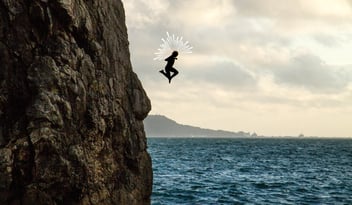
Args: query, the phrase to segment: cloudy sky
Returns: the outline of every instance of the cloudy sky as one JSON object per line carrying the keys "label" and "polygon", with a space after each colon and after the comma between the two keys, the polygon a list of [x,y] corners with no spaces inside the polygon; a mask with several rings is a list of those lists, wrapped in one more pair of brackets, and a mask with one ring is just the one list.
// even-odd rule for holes
{"label": "cloudy sky", "polygon": [[[296,136],[302,133],[307,136],[342,137],[352,137],[352,0],[183,0],[124,0],[129,38],[132,64],[152,102],[152,114],[164,114],[180,123],[208,128],[241,131],[274,136],[291,135]],[[188,40],[193,47],[193,54],[180,54],[174,66],[180,73],[170,84],[158,71],[166,66],[164,61],[154,61],[155,54],[161,43],[161,38],[165,38],[167,31]]]}

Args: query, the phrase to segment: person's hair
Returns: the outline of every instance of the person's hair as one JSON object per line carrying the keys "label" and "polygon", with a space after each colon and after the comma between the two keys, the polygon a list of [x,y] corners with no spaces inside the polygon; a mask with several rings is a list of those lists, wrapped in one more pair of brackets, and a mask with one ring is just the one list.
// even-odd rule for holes
{"label": "person's hair", "polygon": [[177,57],[178,56],[178,52],[177,51],[173,51],[172,55],[173,57]]}

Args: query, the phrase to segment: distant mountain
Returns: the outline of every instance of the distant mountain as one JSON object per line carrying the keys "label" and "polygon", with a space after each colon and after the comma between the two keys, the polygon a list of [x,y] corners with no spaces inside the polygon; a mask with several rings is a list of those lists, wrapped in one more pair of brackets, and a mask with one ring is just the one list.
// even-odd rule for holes
{"label": "distant mountain", "polygon": [[160,115],[150,115],[144,120],[144,124],[147,137],[222,137],[227,138],[234,137],[232,138],[246,137],[250,137],[251,135],[245,132],[233,132],[221,130],[206,129],[198,127],[180,124],[164,116]]}

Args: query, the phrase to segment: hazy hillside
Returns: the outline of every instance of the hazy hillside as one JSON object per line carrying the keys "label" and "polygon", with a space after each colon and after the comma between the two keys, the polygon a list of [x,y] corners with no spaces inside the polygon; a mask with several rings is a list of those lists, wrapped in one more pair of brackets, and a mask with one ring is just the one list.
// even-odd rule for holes
{"label": "hazy hillside", "polygon": [[249,137],[250,135],[249,133],[241,132],[232,132],[221,130],[216,130],[206,129],[198,127],[180,124],[164,116],[160,115],[150,115],[144,120],[144,124],[147,137]]}

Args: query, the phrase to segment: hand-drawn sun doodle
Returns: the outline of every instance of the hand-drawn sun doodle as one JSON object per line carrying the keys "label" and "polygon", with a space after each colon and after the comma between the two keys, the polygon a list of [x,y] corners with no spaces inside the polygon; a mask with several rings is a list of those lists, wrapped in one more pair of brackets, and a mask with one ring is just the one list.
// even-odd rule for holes
{"label": "hand-drawn sun doodle", "polygon": [[167,38],[166,39],[162,38],[162,45],[161,43],[159,50],[158,48],[158,52],[155,53],[156,57],[155,56],[154,60],[163,60],[170,55],[173,51],[177,51],[179,54],[188,53],[192,53],[192,46],[190,46],[188,41],[183,42],[183,37],[175,36],[174,33],[171,37],[168,32],[166,32],[167,36]]}

